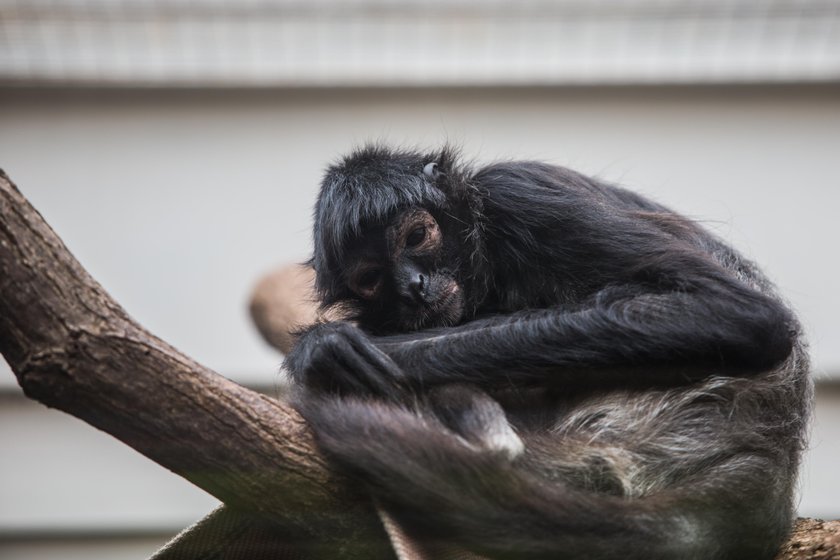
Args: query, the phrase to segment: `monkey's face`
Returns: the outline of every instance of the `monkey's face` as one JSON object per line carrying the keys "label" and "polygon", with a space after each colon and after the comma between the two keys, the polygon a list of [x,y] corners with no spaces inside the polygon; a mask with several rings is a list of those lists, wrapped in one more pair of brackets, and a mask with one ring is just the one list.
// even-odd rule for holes
{"label": "monkey's face", "polygon": [[436,219],[424,208],[412,208],[398,215],[386,225],[374,228],[367,232],[354,247],[346,278],[349,289],[359,298],[362,309],[362,326],[377,331],[407,331],[430,327],[454,325],[462,319],[464,312],[464,296],[462,287],[456,278],[455,259],[448,252],[443,233]]}

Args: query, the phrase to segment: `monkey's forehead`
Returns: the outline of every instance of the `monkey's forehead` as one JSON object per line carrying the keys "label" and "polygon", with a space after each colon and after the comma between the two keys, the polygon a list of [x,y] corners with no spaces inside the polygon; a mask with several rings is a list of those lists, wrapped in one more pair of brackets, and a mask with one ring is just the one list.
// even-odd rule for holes
{"label": "monkey's forehead", "polygon": [[339,255],[345,251],[348,243],[362,236],[366,230],[389,223],[393,217],[412,207],[421,207],[431,210],[444,210],[449,206],[444,193],[421,176],[392,176],[375,181],[361,180],[357,176],[333,175],[326,178],[316,206],[314,225],[315,257],[317,262],[319,254],[328,258]]}

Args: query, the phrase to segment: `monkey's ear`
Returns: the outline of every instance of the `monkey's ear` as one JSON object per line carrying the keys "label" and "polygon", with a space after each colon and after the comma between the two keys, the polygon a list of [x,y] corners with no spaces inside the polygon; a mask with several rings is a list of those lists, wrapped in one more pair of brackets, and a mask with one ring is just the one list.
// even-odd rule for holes
{"label": "monkey's ear", "polygon": [[423,169],[424,175],[430,179],[434,180],[438,177],[440,173],[438,169],[438,163],[434,162],[430,162],[425,165]]}

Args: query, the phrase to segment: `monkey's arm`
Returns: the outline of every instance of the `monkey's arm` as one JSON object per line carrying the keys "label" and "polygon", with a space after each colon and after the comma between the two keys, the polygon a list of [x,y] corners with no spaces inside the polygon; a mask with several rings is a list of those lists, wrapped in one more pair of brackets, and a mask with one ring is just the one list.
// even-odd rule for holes
{"label": "monkey's arm", "polygon": [[757,372],[777,364],[790,353],[793,341],[793,319],[785,308],[773,299],[744,287],[735,291],[712,285],[704,291],[653,293],[629,289],[603,290],[590,306],[571,312],[555,309],[525,311],[509,315],[479,319],[458,327],[372,339],[374,344],[398,364],[411,384],[431,384],[462,381],[486,384],[538,380],[568,372],[579,380],[627,373],[622,368],[638,366],[633,381],[644,382],[638,375],[649,375],[649,381],[671,382],[715,372],[731,374]]}
{"label": "monkey's arm", "polygon": [[318,325],[303,336],[285,363],[299,385],[320,391],[391,396],[398,400],[407,386],[428,387],[443,383],[464,382],[487,386],[546,382],[615,384],[628,383],[681,383],[712,374],[747,374],[768,369],[790,355],[795,335],[795,323],[788,310],[774,299],[733,282],[728,287],[712,283],[701,290],[657,293],[630,287],[603,290],[590,304],[573,311],[551,308],[483,318],[459,326],[374,338],[345,322]]}

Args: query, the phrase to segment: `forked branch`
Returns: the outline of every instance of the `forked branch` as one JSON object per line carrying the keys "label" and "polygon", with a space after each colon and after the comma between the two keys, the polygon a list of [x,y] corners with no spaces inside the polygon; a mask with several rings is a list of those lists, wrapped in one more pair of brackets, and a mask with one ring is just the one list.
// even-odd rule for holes
{"label": "forked branch", "polygon": [[388,550],[387,538],[369,502],[336,480],[313,446],[312,437],[302,420],[289,406],[242,387],[205,368],[139,326],[83,268],[4,173],[0,172],[0,351],[10,365],[26,395],[50,407],[60,409],[112,435],[154,461],[190,481],[232,507],[268,517],[291,539],[304,539],[327,547],[337,543],[346,557],[366,558],[376,551]]}

